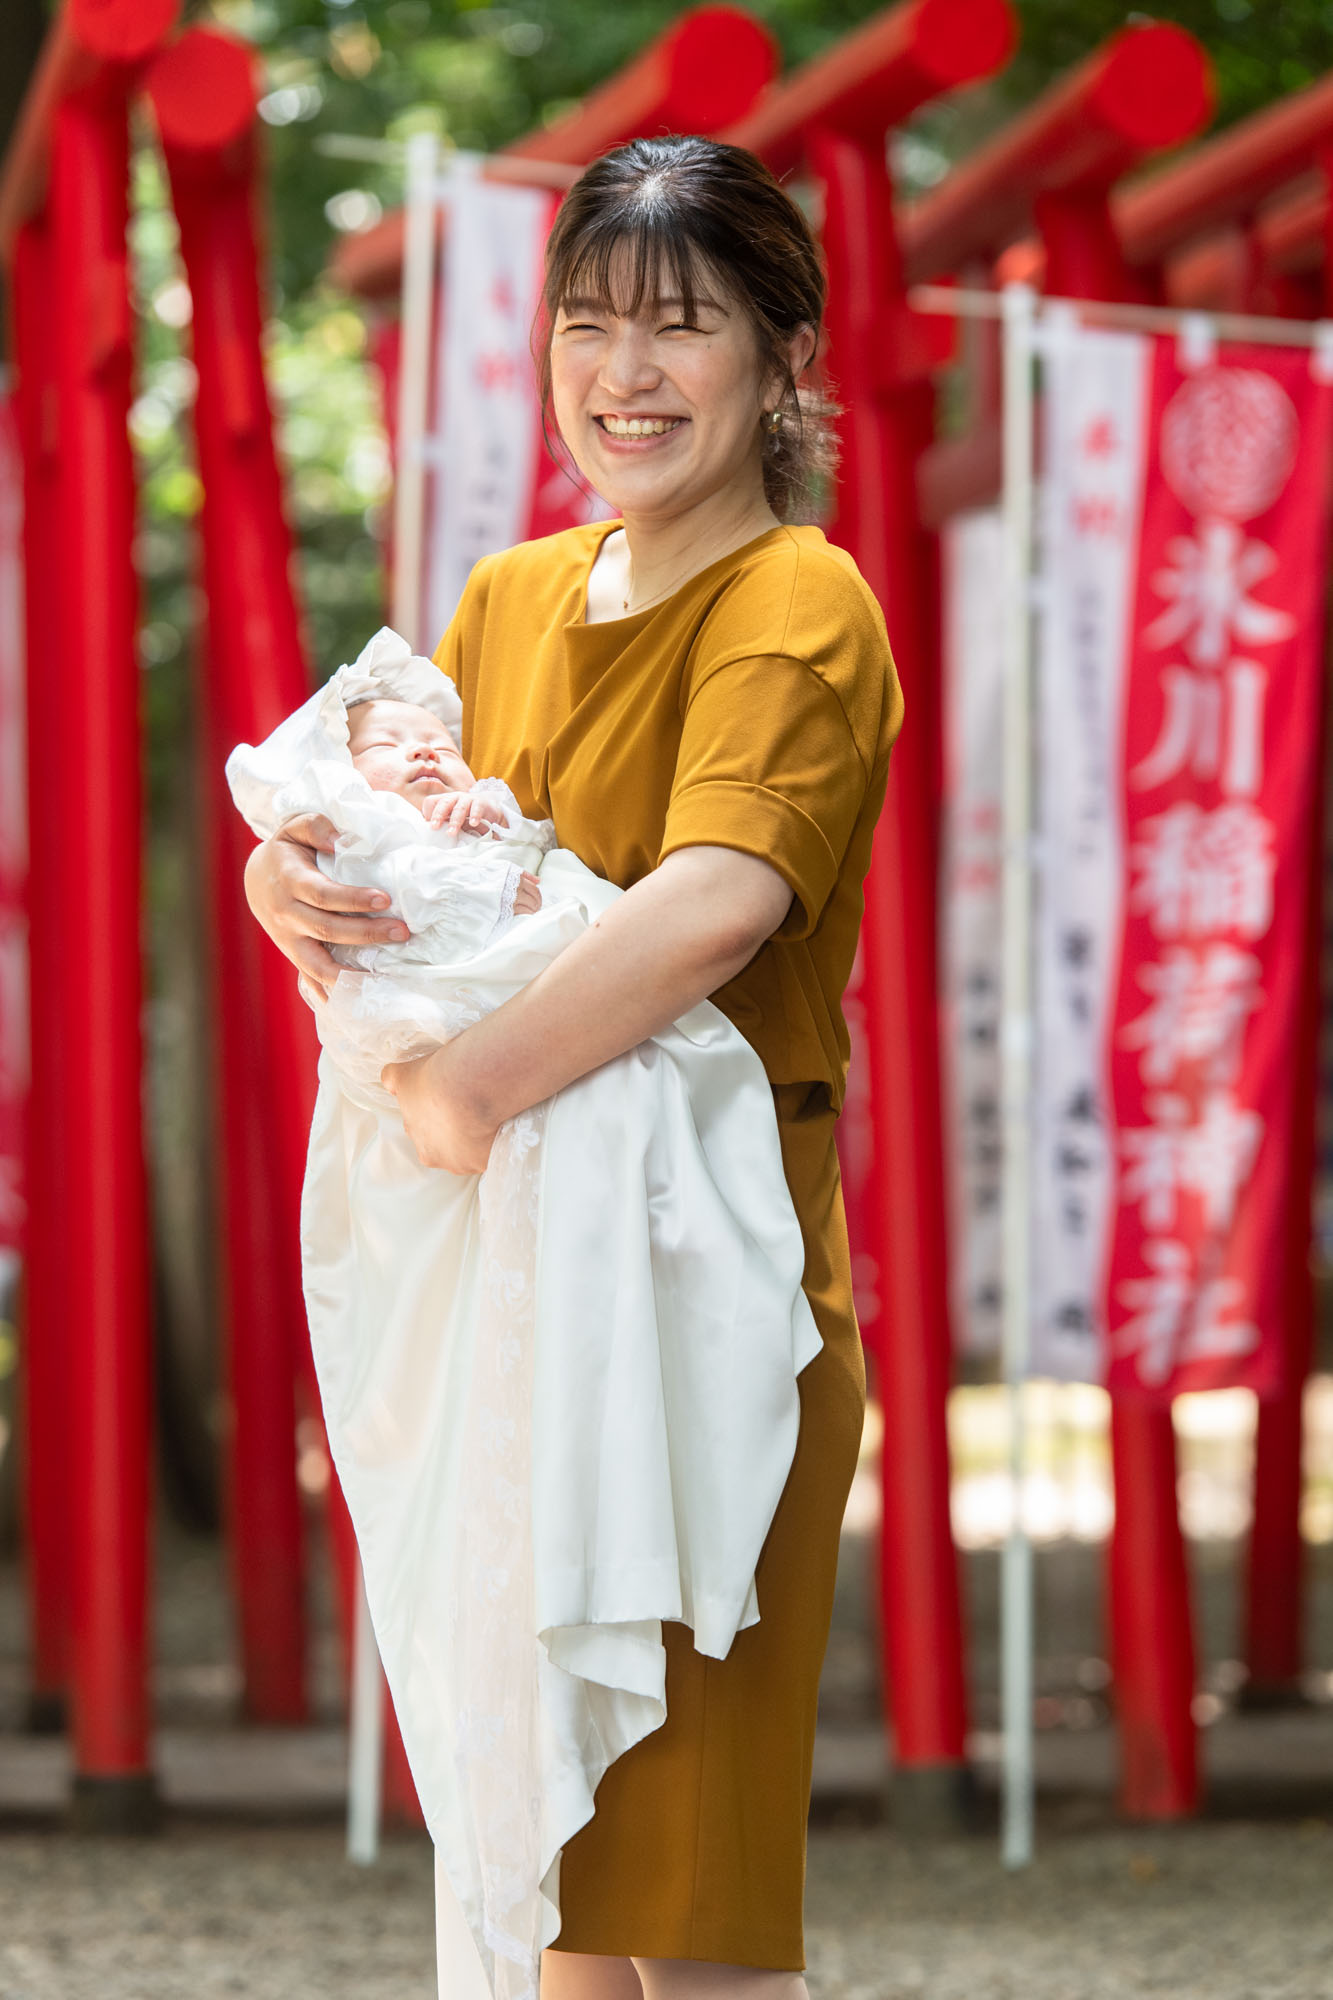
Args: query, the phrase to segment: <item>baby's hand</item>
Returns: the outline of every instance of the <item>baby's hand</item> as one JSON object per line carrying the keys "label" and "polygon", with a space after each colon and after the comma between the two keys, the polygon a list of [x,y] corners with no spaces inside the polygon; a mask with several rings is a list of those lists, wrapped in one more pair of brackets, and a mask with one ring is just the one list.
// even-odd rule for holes
{"label": "baby's hand", "polygon": [[520,876],[514,903],[514,914],[527,914],[536,913],[542,906],[542,897],[540,885],[536,876],[524,870]]}
{"label": "baby's hand", "polygon": [[498,798],[490,798],[486,792],[461,792],[453,801],[446,823],[458,834],[483,834],[488,826],[508,826],[508,817]]}

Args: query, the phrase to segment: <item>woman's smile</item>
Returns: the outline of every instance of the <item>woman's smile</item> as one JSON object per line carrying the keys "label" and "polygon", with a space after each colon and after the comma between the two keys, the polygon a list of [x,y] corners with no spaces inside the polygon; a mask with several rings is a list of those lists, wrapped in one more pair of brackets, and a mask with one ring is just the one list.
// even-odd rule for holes
{"label": "woman's smile", "polygon": [[672,436],[690,420],[680,415],[659,415],[647,414],[625,415],[613,412],[601,412],[594,417],[594,422],[601,430],[606,438],[616,444],[628,444],[642,448]]}

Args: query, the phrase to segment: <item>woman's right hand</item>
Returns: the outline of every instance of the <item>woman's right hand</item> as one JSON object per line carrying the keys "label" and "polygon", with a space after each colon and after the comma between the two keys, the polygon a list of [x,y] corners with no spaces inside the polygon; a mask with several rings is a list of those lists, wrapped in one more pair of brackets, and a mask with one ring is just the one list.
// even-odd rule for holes
{"label": "woman's right hand", "polygon": [[389,906],[389,897],[381,891],[338,884],[324,876],[313,861],[316,850],[333,854],[336,832],[328,818],[316,815],[294,818],[253,850],[245,869],[245,888],[250,907],[260,924],[317,993],[326,998],[342,968],[326,948],[332,944],[359,946],[405,941],[410,934],[400,918],[380,915]]}

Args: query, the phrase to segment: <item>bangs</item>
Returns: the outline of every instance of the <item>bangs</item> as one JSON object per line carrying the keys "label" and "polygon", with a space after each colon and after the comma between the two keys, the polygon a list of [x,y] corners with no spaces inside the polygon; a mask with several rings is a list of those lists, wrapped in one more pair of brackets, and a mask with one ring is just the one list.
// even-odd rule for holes
{"label": "bangs", "polygon": [[679,303],[686,319],[693,320],[700,305],[726,310],[720,287],[699,244],[693,238],[675,207],[660,199],[655,203],[644,200],[635,216],[606,216],[569,246],[570,256],[559,260],[549,274],[546,300],[551,314],[576,304],[591,305],[619,317],[630,318],[663,302]]}

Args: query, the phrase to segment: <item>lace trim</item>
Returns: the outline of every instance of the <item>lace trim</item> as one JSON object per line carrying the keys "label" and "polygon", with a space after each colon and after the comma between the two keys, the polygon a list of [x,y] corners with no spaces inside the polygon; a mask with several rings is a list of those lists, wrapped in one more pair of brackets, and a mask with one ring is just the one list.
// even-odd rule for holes
{"label": "lace trim", "polygon": [[514,919],[516,899],[521,879],[521,870],[515,865],[510,865],[501,892],[499,910],[495,924],[486,940],[486,948],[500,936]]}
{"label": "lace trim", "polygon": [[524,816],[512,791],[503,781],[492,775],[476,781],[472,788],[473,796],[496,800],[504,810],[511,829],[518,823],[522,823]]}

